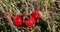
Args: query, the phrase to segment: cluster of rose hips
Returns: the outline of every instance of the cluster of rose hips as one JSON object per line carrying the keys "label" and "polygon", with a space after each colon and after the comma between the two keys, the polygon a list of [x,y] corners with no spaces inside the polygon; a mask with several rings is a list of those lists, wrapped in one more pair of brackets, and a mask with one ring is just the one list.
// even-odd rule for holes
{"label": "cluster of rose hips", "polygon": [[14,21],[13,19],[13,24],[16,26],[21,26],[23,22],[25,26],[26,25],[28,27],[33,26],[36,22],[37,19],[41,18],[41,17],[40,13],[36,10],[29,15],[29,19],[25,18],[24,21],[21,15],[19,15],[15,16]]}

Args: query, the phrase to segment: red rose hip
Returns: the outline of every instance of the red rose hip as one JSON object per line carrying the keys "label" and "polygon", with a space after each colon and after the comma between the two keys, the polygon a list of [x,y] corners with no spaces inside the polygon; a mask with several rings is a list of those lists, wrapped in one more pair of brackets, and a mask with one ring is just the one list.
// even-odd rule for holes
{"label": "red rose hip", "polygon": [[31,16],[32,16],[36,18],[36,19],[41,18],[41,16],[37,10],[33,12],[32,11]]}
{"label": "red rose hip", "polygon": [[29,19],[24,19],[24,24],[28,27],[33,26],[35,23],[35,18],[31,16],[30,17]]}
{"label": "red rose hip", "polygon": [[16,16],[13,22],[15,26],[19,26],[22,25],[22,18],[19,14],[18,16]]}

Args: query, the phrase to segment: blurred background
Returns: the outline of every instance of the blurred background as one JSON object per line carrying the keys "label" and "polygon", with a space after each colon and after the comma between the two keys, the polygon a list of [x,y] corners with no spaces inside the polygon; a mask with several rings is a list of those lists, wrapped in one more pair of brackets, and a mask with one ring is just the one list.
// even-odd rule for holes
{"label": "blurred background", "polygon": [[[0,32],[60,32],[60,0],[0,0]],[[26,16],[29,15],[34,12],[34,11],[37,10],[41,17],[42,17],[36,20],[35,19],[36,23],[33,26],[26,27],[26,25],[24,24],[24,20],[26,18],[31,19]],[[14,23],[15,16],[20,15],[22,16],[22,19],[23,21],[22,21],[23,23],[18,27]],[[34,15],[36,15],[35,13]],[[18,21],[18,18],[17,18]],[[32,21],[32,19],[31,20]],[[19,25],[17,24],[17,25]],[[30,21],[30,20],[29,20]],[[17,22],[16,22],[17,23]],[[28,25],[29,25],[29,24]]]}

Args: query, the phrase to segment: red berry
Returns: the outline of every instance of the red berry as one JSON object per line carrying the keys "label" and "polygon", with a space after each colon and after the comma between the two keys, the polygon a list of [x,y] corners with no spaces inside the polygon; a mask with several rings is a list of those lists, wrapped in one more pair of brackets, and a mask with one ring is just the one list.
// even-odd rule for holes
{"label": "red berry", "polygon": [[32,12],[31,16],[35,17],[36,19],[41,18],[41,16],[37,10],[33,12]]}
{"label": "red berry", "polygon": [[35,24],[35,18],[31,16],[30,17],[29,19],[24,19],[24,23],[27,27],[32,26]]}
{"label": "red berry", "polygon": [[19,26],[22,25],[22,18],[19,14],[18,16],[16,16],[13,22],[15,26]]}

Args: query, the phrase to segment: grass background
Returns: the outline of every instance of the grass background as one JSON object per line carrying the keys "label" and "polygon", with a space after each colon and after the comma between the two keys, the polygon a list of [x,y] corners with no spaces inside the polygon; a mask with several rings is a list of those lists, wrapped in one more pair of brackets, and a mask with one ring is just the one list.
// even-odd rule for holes
{"label": "grass background", "polygon": [[[60,0],[0,0],[0,32],[60,32]],[[32,27],[26,27],[23,25],[19,26],[21,27],[16,27],[13,23],[13,21],[11,17],[9,16],[12,14],[16,15],[20,15],[24,16],[26,12],[27,16],[28,15],[32,12],[33,12],[36,7],[39,11],[40,12],[42,13],[42,18],[37,20],[37,23]]]}

